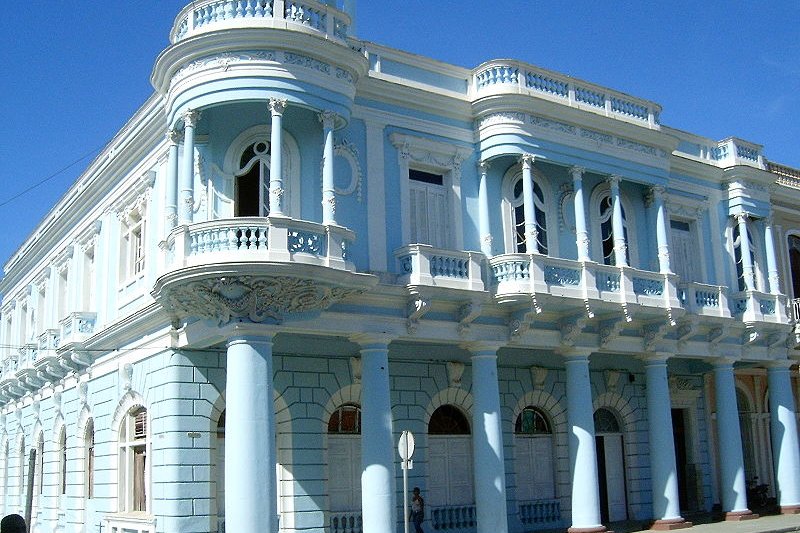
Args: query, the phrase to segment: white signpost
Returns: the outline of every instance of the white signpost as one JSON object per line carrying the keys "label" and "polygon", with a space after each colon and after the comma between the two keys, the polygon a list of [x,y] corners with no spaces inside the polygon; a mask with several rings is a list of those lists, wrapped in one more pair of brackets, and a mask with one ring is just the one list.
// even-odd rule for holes
{"label": "white signpost", "polygon": [[413,469],[413,463],[412,458],[415,446],[414,435],[408,430],[402,432],[401,436],[398,443],[398,451],[401,458],[401,468],[403,472],[404,526],[405,533],[409,533],[408,487],[408,470]]}

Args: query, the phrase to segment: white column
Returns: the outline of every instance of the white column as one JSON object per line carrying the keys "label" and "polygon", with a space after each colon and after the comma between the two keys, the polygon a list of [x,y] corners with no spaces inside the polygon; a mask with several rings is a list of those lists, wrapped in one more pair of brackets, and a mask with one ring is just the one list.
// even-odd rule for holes
{"label": "white column", "polygon": [[747,221],[750,216],[746,213],[740,213],[736,215],[739,232],[740,248],[740,252],[742,260],[742,268],[744,281],[746,290],[755,290],[754,267],[752,261]]}
{"label": "white column", "polygon": [[794,397],[791,384],[790,369],[794,361],[778,361],[768,367],[768,384],[771,430],[771,437],[779,503],[784,514],[795,514],[800,513],[800,449],[798,445],[797,421],[795,409]]}
{"label": "white column", "polygon": [[672,274],[670,261],[669,242],[669,221],[667,215],[664,199],[665,188],[661,186],[655,186],[651,188],[652,196],[656,213],[656,230],[657,252],[659,264],[659,272],[663,274]]}
{"label": "white column", "polygon": [[177,225],[178,185],[178,145],[180,138],[180,134],[176,129],[171,129],[167,132],[168,148],[167,177],[165,191],[165,236]]}
{"label": "white column", "polygon": [[264,335],[245,335],[231,337],[227,344],[225,481],[226,530],[276,533],[278,529],[274,405],[273,395],[272,334]]}
{"label": "white column", "polygon": [[768,274],[769,288],[770,294],[781,294],[780,287],[778,269],[778,264],[772,228],[773,222],[771,213],[764,221],[764,240],[766,252],[766,258]]}
{"label": "white column", "polygon": [[535,210],[533,186],[533,178],[532,167],[534,160],[534,156],[530,154],[524,154],[521,158],[523,173],[523,208],[525,219],[525,232],[526,252],[530,254],[538,254],[538,243],[535,216]]}
{"label": "white column", "polygon": [[589,247],[590,241],[586,223],[584,198],[582,184],[582,178],[585,171],[584,168],[575,166],[570,169],[573,181],[575,222],[576,235],[577,255],[579,261],[590,261],[590,256]]}
{"label": "white column", "polygon": [[564,354],[567,379],[566,388],[571,486],[572,530],[578,530],[584,533],[602,532],[606,530],[601,521],[597,464],[591,386],[589,374],[589,352],[580,350],[573,350]]}
{"label": "white column", "polygon": [[362,390],[361,395],[362,417],[361,447],[362,453],[362,516],[364,533],[392,533],[395,529],[397,518],[395,499],[395,468],[394,459],[395,449],[393,440],[388,355],[389,339],[381,336],[359,336],[351,339],[361,345],[362,373]]}
{"label": "white column", "polygon": [[735,387],[735,382],[732,359],[719,359],[714,362],[714,368],[717,434],[721,484],[720,489],[723,509],[726,513],[726,519],[735,519],[752,515],[751,511],[747,508],[746,485],[740,427]]}
{"label": "white column", "polygon": [[286,108],[287,102],[285,99],[270,98],[269,102],[269,106],[271,114],[271,140],[270,177],[269,192],[270,196],[269,209],[269,216],[276,215],[280,216],[284,215],[283,205],[284,189],[283,184],[282,143],[282,116]]}
{"label": "white column", "polygon": [[680,527],[688,527],[692,524],[687,522],[680,515],[679,493],[674,442],[671,436],[673,432],[667,368],[667,356],[659,354],[643,358],[645,363],[648,429],[653,507],[653,514],[656,521],[654,525],[663,528],[676,529]]}
{"label": "white column", "polygon": [[323,126],[324,147],[323,154],[322,185],[322,210],[323,214],[322,221],[324,225],[335,225],[336,199],[334,185],[334,145],[333,136],[336,114],[330,111],[325,111],[319,114],[319,119]]}
{"label": "white column", "polygon": [[184,124],[184,145],[182,167],[180,178],[179,192],[178,223],[182,225],[192,223],[193,219],[194,195],[194,160],[195,128],[199,119],[200,113],[195,110],[188,110],[183,114]]}
{"label": "white column", "polygon": [[473,385],[474,404],[473,409],[473,437],[475,497],[478,533],[506,533],[508,528],[503,440],[497,365],[497,346],[477,344],[468,347],[472,353]]}
{"label": "white column", "polygon": [[612,216],[612,226],[614,241],[614,246],[615,266],[628,266],[627,259],[627,245],[625,237],[621,198],[619,186],[621,177],[613,175],[608,178],[610,189],[613,209]]}
{"label": "white column", "polygon": [[492,257],[492,240],[489,206],[487,176],[490,165],[487,161],[481,161],[478,165],[479,174],[478,199],[479,231],[481,242],[480,244],[482,253],[488,258]]}

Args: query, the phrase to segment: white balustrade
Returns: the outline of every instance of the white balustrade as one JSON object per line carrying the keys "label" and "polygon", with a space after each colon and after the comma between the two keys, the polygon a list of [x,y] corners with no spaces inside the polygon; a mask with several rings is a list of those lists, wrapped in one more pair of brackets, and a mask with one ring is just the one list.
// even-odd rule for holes
{"label": "white balustrade", "polygon": [[699,315],[708,316],[730,317],[731,315],[727,292],[727,287],[690,282],[686,283],[680,285],[681,300],[687,312]]}
{"label": "white balustrade", "polygon": [[298,263],[323,266],[340,270],[354,271],[355,267],[349,259],[349,250],[355,237],[353,232],[340,226],[319,224],[285,217],[241,217],[237,218],[215,220],[177,227],[170,233],[165,244],[165,259],[163,268],[167,271],[188,267],[230,263],[253,262]]}
{"label": "white balustrade", "polygon": [[790,317],[787,316],[786,307],[786,295],[765,293],[760,291],[742,291],[733,294],[731,297],[731,303],[732,313],[745,322],[759,322],[761,321],[779,323],[787,323]]}
{"label": "white balustrade", "polygon": [[88,312],[73,312],[60,321],[60,337],[59,346],[81,342],[94,334],[95,330],[97,314]]}
{"label": "white balustrade", "polygon": [[567,105],[646,125],[653,129],[659,129],[659,116],[661,109],[657,104],[585,82],[519,61],[497,60],[483,64],[473,71],[472,90],[475,96],[482,96],[497,93],[521,93],[548,99]]}
{"label": "white balustrade", "polygon": [[110,533],[155,533],[156,529],[156,520],[154,517],[122,516],[107,516],[103,519],[104,525],[103,531]]}
{"label": "white balustrade", "polygon": [[348,15],[332,6],[313,0],[200,0],[187,5],[176,18],[171,34],[171,42],[174,43],[202,33],[234,28],[248,28],[253,27],[290,29],[320,33],[327,38],[345,42],[349,32],[351,21]]}
{"label": "white balustrade", "polygon": [[400,274],[399,283],[406,285],[420,285],[481,291],[485,289],[482,277],[482,263],[485,257],[479,252],[466,252],[437,249],[429,245],[421,244],[413,244],[400,249],[395,254],[400,264]]}

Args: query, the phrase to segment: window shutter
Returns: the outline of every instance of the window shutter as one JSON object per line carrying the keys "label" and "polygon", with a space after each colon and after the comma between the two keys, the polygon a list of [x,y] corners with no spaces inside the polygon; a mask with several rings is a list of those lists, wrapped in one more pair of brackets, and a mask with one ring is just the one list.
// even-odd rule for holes
{"label": "window shutter", "polygon": [[134,424],[134,439],[143,439],[147,437],[147,414],[146,410],[142,410],[136,414]]}

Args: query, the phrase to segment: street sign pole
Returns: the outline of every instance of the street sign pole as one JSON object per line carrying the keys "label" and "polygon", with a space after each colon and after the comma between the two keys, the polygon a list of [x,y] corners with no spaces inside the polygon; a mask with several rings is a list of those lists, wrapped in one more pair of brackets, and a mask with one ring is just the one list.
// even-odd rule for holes
{"label": "street sign pole", "polygon": [[403,490],[404,512],[404,532],[409,533],[409,528],[408,491],[408,470],[413,469],[413,461],[411,461],[415,446],[413,434],[409,431],[403,431],[398,444],[398,451],[401,458],[401,468],[403,471]]}

